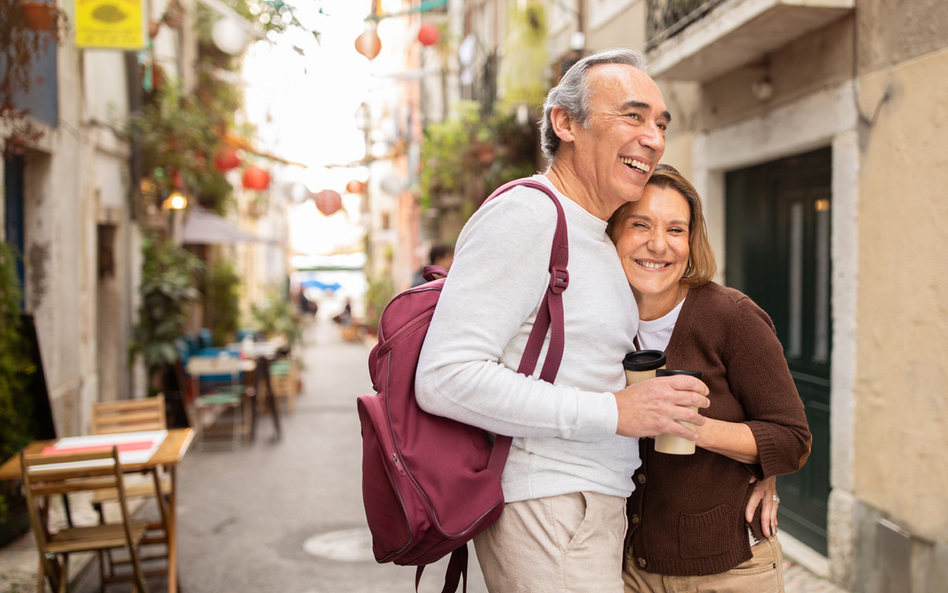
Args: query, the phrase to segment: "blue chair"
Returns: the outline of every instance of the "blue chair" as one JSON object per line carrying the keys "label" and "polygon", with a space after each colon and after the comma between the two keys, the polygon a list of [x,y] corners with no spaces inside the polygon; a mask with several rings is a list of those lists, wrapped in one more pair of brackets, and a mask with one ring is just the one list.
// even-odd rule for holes
{"label": "blue chair", "polygon": [[198,445],[202,450],[208,442],[208,436],[229,435],[231,447],[236,449],[244,439],[249,437],[252,428],[253,398],[254,390],[243,385],[241,379],[241,359],[225,350],[215,355],[193,355],[189,358],[185,368],[192,381],[194,395],[193,408]]}

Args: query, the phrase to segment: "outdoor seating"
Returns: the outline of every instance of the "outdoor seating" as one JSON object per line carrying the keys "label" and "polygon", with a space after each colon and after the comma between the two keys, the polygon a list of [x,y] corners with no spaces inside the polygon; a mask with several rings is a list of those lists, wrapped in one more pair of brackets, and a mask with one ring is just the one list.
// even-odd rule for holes
{"label": "outdoor seating", "polygon": [[[48,580],[54,593],[63,593],[67,590],[70,554],[81,552],[98,552],[100,567],[107,559],[103,551],[123,548],[128,553],[131,574],[116,575],[112,569],[102,583],[133,580],[139,592],[148,592],[140,564],[139,549],[148,525],[147,521],[130,520],[117,447],[113,446],[110,450],[51,455],[20,453],[21,473],[24,491],[39,557],[37,591],[44,591],[44,580]],[[68,526],[59,528],[50,521],[50,502],[53,496],[113,487],[117,493],[121,520],[110,523],[86,526]]]}
{"label": "outdoor seating", "polygon": [[237,448],[245,437],[249,437],[252,424],[253,389],[244,385],[241,379],[243,363],[248,363],[247,369],[254,365],[253,361],[244,361],[240,357],[225,350],[215,355],[194,355],[189,358],[185,366],[192,383],[194,425],[197,431],[197,445],[202,449],[211,441],[216,443],[227,442],[217,437],[229,435],[229,442],[232,448]]}
{"label": "outdoor seating", "polygon": [[[156,396],[142,399],[108,402],[97,402],[93,404],[93,434],[99,435],[143,431],[163,430],[167,429],[165,403],[163,393]],[[161,520],[148,523],[148,533],[142,543],[144,545],[158,544],[164,546],[164,552],[157,555],[142,555],[141,561],[167,558],[168,532],[168,497],[171,491],[170,479],[158,467],[142,471],[140,475],[128,474],[124,476],[125,493],[127,499],[143,497],[155,500]],[[92,500],[93,507],[98,511],[102,523],[106,522],[104,504],[118,500],[118,492],[114,487],[95,491]],[[110,556],[110,566],[117,564]],[[160,492],[162,496],[156,496],[156,492]]]}
{"label": "outdoor seating", "polygon": [[281,403],[287,414],[295,411],[296,399],[299,392],[299,362],[288,357],[271,362],[269,366],[271,392],[270,396],[276,400],[276,407],[279,408]]}

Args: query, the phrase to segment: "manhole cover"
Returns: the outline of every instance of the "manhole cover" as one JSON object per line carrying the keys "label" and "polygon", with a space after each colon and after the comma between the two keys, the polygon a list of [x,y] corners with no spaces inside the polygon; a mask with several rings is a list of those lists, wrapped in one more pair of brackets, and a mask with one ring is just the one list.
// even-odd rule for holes
{"label": "manhole cover", "polygon": [[372,552],[371,533],[367,528],[354,528],[315,535],[305,540],[303,546],[304,550],[311,555],[339,561],[355,562],[374,561],[374,556]]}

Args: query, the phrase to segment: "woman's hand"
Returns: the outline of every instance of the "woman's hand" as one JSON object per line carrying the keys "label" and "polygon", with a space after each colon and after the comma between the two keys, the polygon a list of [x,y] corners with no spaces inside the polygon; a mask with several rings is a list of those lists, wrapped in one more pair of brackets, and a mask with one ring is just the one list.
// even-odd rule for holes
{"label": "woman's hand", "polygon": [[776,535],[778,522],[777,517],[777,511],[780,500],[776,490],[776,477],[772,476],[758,482],[753,476],[750,483],[756,482],[745,511],[745,518],[748,523],[752,522],[758,505],[762,505],[761,520],[761,525],[764,536],[769,537]]}

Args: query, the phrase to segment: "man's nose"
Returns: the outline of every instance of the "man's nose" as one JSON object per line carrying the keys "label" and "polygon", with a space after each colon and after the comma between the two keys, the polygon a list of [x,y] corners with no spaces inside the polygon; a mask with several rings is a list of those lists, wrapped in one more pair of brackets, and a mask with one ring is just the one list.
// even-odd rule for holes
{"label": "man's nose", "polygon": [[640,142],[644,145],[652,149],[659,158],[663,154],[665,145],[665,137],[663,131],[658,127],[658,123],[652,121],[640,138]]}

